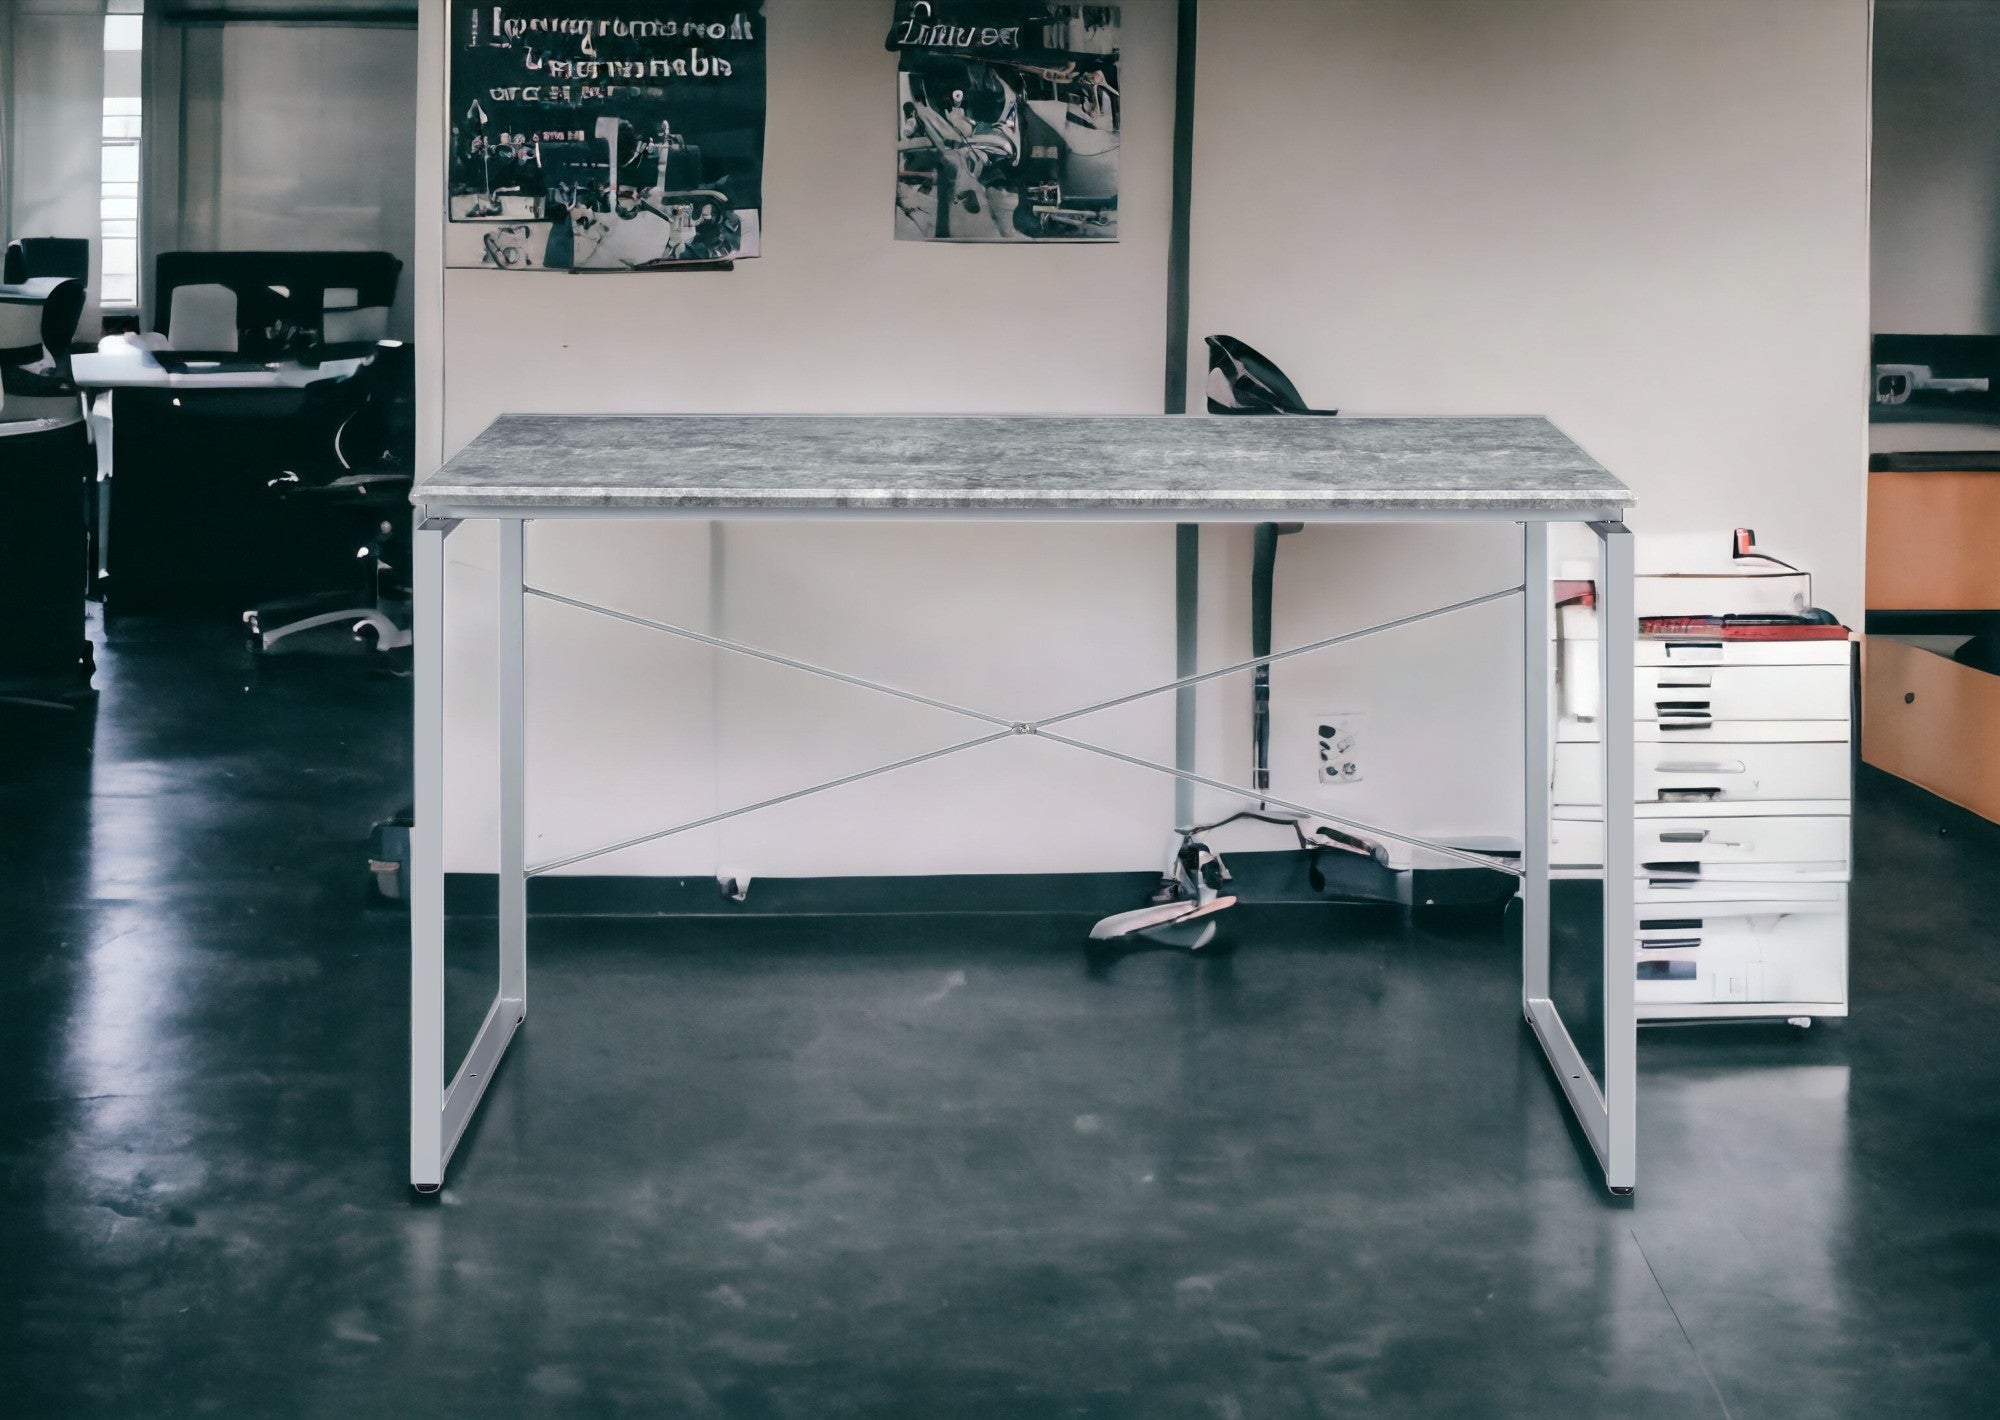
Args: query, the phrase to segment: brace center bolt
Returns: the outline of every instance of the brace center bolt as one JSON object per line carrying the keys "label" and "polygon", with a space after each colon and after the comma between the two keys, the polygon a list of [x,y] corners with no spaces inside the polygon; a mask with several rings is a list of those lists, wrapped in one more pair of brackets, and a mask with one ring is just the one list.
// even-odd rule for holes
{"label": "brace center bolt", "polygon": [[1015,722],[1012,726],[1012,732],[1016,735],[1030,735],[1036,733],[1036,726],[1028,722]]}

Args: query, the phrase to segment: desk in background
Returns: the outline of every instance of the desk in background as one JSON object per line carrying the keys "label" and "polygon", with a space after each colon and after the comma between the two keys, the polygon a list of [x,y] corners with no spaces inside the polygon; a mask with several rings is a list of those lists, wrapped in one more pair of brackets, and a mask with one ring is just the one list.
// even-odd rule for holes
{"label": "desk in background", "polygon": [[[402,262],[387,252],[317,251],[162,252],[156,260],[150,332],[114,338],[72,361],[72,380],[87,398],[98,469],[93,566],[108,610],[189,601],[236,607],[322,585],[336,570],[301,560],[300,551],[322,541],[313,529],[289,526],[298,513],[279,507],[266,486],[298,458],[297,440],[313,436],[296,418],[324,388],[354,375],[376,348],[398,285]],[[176,305],[198,296],[181,325],[230,355],[214,362],[199,362],[196,352],[168,353]],[[343,358],[240,360],[233,352],[296,349],[301,342]]]}
{"label": "desk in background", "polygon": [[[773,654],[553,594],[527,581],[527,524],[545,518],[734,518],[1055,519],[1149,522],[1491,522],[1519,524],[1523,537],[1522,583],[1524,616],[1525,821],[1519,862],[1476,858],[1522,878],[1523,1012],[1614,1193],[1630,1193],[1635,1181],[1634,610],[1628,490],[1545,419],[1208,419],[1196,417],[505,417],[418,487],[415,562],[415,811],[411,867],[411,1184],[434,1191],[526,1010],[527,879],[539,873],[1015,735],[1034,736],[1339,824],[1339,816],[1199,775],[1191,762],[1161,766],[1067,734],[1078,711],[1029,723],[1002,706],[956,706],[787,660],[786,665],[953,712],[968,720],[969,738],[951,747],[546,864],[526,861],[525,604],[541,597],[757,659]],[[500,818],[497,990],[467,1056],[448,1074],[445,1049],[444,770],[444,540],[469,518],[498,523]],[[1602,958],[1602,1078],[1587,1064],[1551,994],[1549,901],[1552,786],[1550,523],[1587,522],[1602,544],[1601,762],[1606,838]],[[1211,673],[1137,689],[1134,696],[1171,694]],[[1417,842],[1405,834],[1349,823],[1366,834]],[[1476,857],[1449,845],[1424,844],[1456,858]]]}
{"label": "desk in background", "polygon": [[[96,352],[72,358],[72,380],[85,397],[97,463],[93,568],[107,599],[122,609],[209,589],[235,606],[296,587],[282,584],[296,556],[272,521],[288,517],[265,496],[265,485],[285,460],[286,430],[271,426],[296,415],[308,388],[353,377],[370,357],[354,357],[309,364],[293,359],[264,362],[250,369],[229,366],[172,368],[160,361],[163,337],[123,335],[102,339]],[[225,468],[216,465],[215,419],[201,416],[217,395],[234,397],[245,417],[225,445],[234,456]]]}

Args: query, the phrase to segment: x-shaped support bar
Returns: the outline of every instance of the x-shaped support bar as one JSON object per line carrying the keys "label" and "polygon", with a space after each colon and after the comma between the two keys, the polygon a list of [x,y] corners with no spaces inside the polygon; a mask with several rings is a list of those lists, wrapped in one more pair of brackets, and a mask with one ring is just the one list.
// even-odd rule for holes
{"label": "x-shaped support bar", "polygon": [[887,685],[759,648],[531,586],[522,589],[526,595],[942,711],[995,726],[992,731],[937,749],[526,868],[528,877],[541,874],[1017,736],[1036,736],[1068,747],[1273,806],[1358,833],[1420,847],[1469,864],[1520,876],[1522,869],[1510,861],[1362,823],[1240,786],[1051,731],[1050,727],[1142,700],[1519,595],[1524,589],[1518,585],[1095,702],[1037,720],[1014,719]]}

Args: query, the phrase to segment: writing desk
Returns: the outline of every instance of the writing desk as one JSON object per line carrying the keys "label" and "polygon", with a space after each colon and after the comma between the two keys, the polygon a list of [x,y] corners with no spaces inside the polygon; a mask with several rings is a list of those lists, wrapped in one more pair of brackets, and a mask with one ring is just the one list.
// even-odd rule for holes
{"label": "writing desk", "polygon": [[71,358],[71,381],[81,392],[89,416],[88,434],[97,454],[97,494],[93,508],[95,547],[92,560],[93,583],[110,573],[109,536],[115,457],[115,392],[127,388],[197,395],[210,392],[296,391],[321,382],[344,380],[358,372],[373,356],[333,359],[313,366],[292,358],[264,362],[252,369],[171,369],[157,358],[156,351],[166,348],[165,337],[156,333],[144,336],[125,334],[103,337],[95,352],[78,354]]}
{"label": "writing desk", "polygon": [[[411,858],[411,1184],[433,1192],[526,1010],[526,880],[539,873],[1012,736],[1036,736],[1398,841],[1422,841],[1195,773],[1191,764],[1160,765],[1067,735],[1068,721],[1111,701],[1030,722],[1011,717],[1004,706],[965,707],[538,588],[525,579],[525,524],[545,518],[695,518],[1069,519],[1162,522],[1494,522],[1519,524],[1523,539],[1521,584],[1423,615],[1440,615],[1523,592],[1525,845],[1519,859],[1496,859],[1436,843],[1423,846],[1521,878],[1524,1013],[1615,1194],[1634,1187],[1636,1067],[1633,775],[1634,622],[1628,490],[1544,418],[1278,418],[951,416],[550,416],[506,415],[414,489],[415,822]],[[956,745],[544,864],[526,861],[525,602],[531,595],[959,714],[977,731]],[[464,520],[498,524],[499,909],[497,993],[465,1058],[448,1075],[444,1031],[443,707],[446,537]],[[1550,524],[1584,522],[1601,543],[1601,699],[1605,832],[1602,1080],[1587,1065],[1550,994],[1549,841],[1552,800]],[[1141,688],[1119,701],[1182,691],[1194,683],[1423,618],[1418,616]]]}
{"label": "writing desk", "polygon": [[95,352],[75,355],[71,359],[72,383],[85,390],[113,390],[123,388],[143,388],[181,391],[217,390],[300,389],[323,381],[349,378],[368,362],[369,356],[335,359],[311,365],[292,358],[263,362],[255,369],[170,369],[157,358],[156,349],[165,349],[163,337],[154,336],[157,346],[143,337],[121,335],[103,338]]}

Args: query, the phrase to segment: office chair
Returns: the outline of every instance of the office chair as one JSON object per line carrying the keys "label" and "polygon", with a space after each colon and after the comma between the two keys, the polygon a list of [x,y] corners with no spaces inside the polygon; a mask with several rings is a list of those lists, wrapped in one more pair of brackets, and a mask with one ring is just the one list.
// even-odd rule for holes
{"label": "office chair", "polygon": [[9,243],[0,273],[0,283],[19,284],[45,277],[65,278],[87,283],[89,276],[90,244],[86,238],[41,237],[37,238],[17,238]]}
{"label": "office chair", "polygon": [[319,333],[319,340],[324,347],[338,347],[363,344],[378,344],[386,337],[389,309],[386,304],[363,305],[357,288],[328,288],[323,294]]}
{"label": "office chair", "polygon": [[[1209,358],[1207,409],[1210,414],[1237,416],[1286,415],[1337,416],[1338,410],[1313,410],[1276,364],[1234,336],[1206,336]],[[1271,653],[1273,592],[1278,537],[1302,530],[1302,524],[1265,523],[1256,525],[1252,577],[1252,656],[1261,658]],[[1253,787],[1261,793],[1269,790],[1269,665],[1258,665],[1253,678]]]}
{"label": "office chair", "polygon": [[[1231,879],[1226,863],[1199,836],[1246,819],[1291,828],[1300,847],[1311,857],[1310,880],[1317,891],[1325,884],[1316,856],[1326,848],[1379,856],[1377,846],[1325,824],[1313,824],[1292,814],[1272,814],[1261,800],[1256,810],[1245,810],[1212,823],[1177,830],[1178,844],[1149,906],[1101,919],[1090,932],[1093,945],[1142,943],[1197,952],[1209,947],[1217,937],[1216,915],[1236,902],[1221,892]],[[1233,335],[1208,336],[1207,412],[1223,416],[1337,416],[1338,410],[1312,408],[1275,363]],[[1254,529],[1251,632],[1253,658],[1271,655],[1276,552],[1280,536],[1301,530],[1302,524],[1262,523]],[[1262,795],[1270,789],[1270,676],[1268,664],[1259,664],[1253,676],[1252,788]]]}
{"label": "office chair", "polygon": [[8,391],[26,397],[74,396],[76,392],[69,379],[71,349],[86,301],[85,283],[73,278],[37,279],[34,285],[0,286],[0,380]]}
{"label": "office chair", "polygon": [[242,614],[250,649],[267,652],[281,640],[316,627],[348,623],[355,637],[384,652],[409,646],[411,637],[406,606],[396,606],[385,585],[385,573],[408,567],[412,522],[409,492],[413,481],[414,447],[410,409],[415,374],[409,346],[385,340],[372,360],[348,380],[309,387],[308,440],[297,466],[271,481],[272,494],[282,501],[316,510],[353,549],[354,583],[334,591],[262,604]]}
{"label": "office chair", "polygon": [[0,288],[0,375],[19,369],[26,369],[43,358],[42,330],[44,315],[42,302],[25,291]]}
{"label": "office chair", "polygon": [[229,287],[213,283],[180,286],[174,293],[167,333],[168,344],[173,350],[223,353],[234,353],[239,349],[240,335],[237,293]]}

